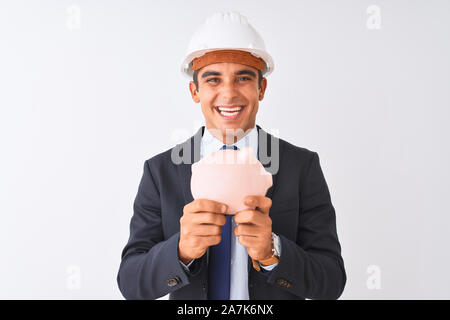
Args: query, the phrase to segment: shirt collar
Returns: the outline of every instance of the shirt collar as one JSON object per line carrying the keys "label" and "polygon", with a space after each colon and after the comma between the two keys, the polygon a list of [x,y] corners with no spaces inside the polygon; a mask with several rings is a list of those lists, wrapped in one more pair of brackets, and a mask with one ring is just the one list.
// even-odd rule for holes
{"label": "shirt collar", "polygon": [[[205,129],[202,137],[201,144],[201,158],[205,157],[212,153],[221,149],[224,143],[211,134],[209,130],[208,130],[205,125]],[[252,148],[254,156],[257,160],[258,136],[258,131],[255,125],[247,134],[235,143],[233,145],[237,146],[241,150],[242,148],[247,146]]]}

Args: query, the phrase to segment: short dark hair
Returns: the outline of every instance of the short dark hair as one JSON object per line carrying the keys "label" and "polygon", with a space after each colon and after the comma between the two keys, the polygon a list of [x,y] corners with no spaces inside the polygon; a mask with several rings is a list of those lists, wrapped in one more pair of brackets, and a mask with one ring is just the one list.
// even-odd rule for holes
{"label": "short dark hair", "polygon": [[[193,75],[193,81],[196,87],[196,91],[198,92],[199,85],[198,84],[198,70],[194,70]],[[262,78],[263,78],[262,73],[262,72],[259,68],[258,71],[258,79],[259,89],[261,88]]]}

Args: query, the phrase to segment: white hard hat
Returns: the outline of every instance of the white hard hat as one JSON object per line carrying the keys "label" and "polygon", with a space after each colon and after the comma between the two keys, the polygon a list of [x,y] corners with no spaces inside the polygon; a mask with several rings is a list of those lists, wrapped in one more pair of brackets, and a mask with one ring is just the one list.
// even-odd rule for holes
{"label": "white hard hat", "polygon": [[272,57],[267,53],[263,39],[253,27],[248,22],[246,17],[235,11],[229,12],[218,12],[209,17],[203,25],[195,32],[190,41],[181,68],[182,73],[188,77],[192,78],[193,73],[192,66],[193,59],[201,56],[210,51],[223,50],[239,50],[249,52],[255,56],[264,60],[266,66],[262,73],[264,75],[268,75],[274,70],[274,65]]}

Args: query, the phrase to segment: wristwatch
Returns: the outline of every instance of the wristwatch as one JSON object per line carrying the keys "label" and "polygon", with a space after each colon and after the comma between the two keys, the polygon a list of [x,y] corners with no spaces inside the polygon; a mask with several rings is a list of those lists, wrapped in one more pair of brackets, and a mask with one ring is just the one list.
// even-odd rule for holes
{"label": "wristwatch", "polygon": [[280,259],[281,245],[279,236],[272,232],[272,253],[273,253],[271,257],[267,259],[257,261],[252,259],[254,269],[258,271],[259,273],[260,269],[260,264],[264,266],[266,266],[278,263]]}

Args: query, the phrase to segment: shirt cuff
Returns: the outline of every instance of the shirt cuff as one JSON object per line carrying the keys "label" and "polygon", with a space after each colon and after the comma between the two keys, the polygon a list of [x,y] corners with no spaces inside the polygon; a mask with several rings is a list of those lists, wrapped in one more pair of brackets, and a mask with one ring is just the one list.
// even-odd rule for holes
{"label": "shirt cuff", "polygon": [[261,264],[260,262],[260,267],[267,271],[271,271],[279,264],[277,263],[270,265],[265,266],[261,265]]}
{"label": "shirt cuff", "polygon": [[180,260],[179,259],[180,264],[184,267],[186,271],[190,271],[189,267],[190,267],[195,260],[194,258],[193,260],[186,265]]}

